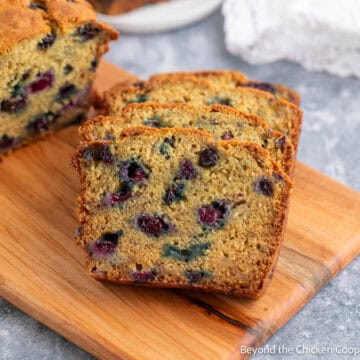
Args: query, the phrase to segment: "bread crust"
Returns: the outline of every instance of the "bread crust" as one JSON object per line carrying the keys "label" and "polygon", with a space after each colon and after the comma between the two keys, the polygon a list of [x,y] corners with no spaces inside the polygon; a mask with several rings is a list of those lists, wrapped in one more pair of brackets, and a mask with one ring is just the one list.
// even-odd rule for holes
{"label": "bread crust", "polygon": [[102,13],[112,15],[116,15],[128,12],[140,7],[151,4],[157,4],[155,3],[166,2],[170,0],[90,0],[90,2],[94,7],[98,11]]}
{"label": "bread crust", "polygon": [[[0,6],[0,55],[10,51],[21,42],[56,31],[60,33],[66,33],[76,26],[90,22],[94,24],[106,32],[109,40],[116,40],[119,33],[109,26],[96,20],[96,13],[88,2],[84,0],[79,0],[72,2],[65,0],[39,0],[35,2],[28,0],[2,0]],[[32,3],[40,4],[41,8],[31,8]]]}
{"label": "bread crust", "polygon": [[[223,70],[207,70],[203,71],[183,72],[177,72],[156,74],[151,76],[149,80],[154,80],[162,78],[166,79],[167,78],[181,78],[184,76],[193,76],[200,79],[208,79],[212,77],[223,78],[230,83],[233,83],[235,87],[240,86],[245,86],[248,84],[259,84],[263,83],[257,80],[252,80],[248,78],[245,74],[239,71],[234,71],[225,69]],[[288,87],[281,84],[267,84],[274,88],[276,94],[275,95],[277,98],[286,100],[300,107],[301,98],[299,93],[292,89]]]}
{"label": "bread crust", "polygon": [[[250,298],[257,298],[261,295],[268,285],[270,281],[270,276],[276,265],[284,234],[287,219],[289,198],[293,185],[292,181],[270,157],[266,151],[256,144],[249,142],[241,142],[237,140],[221,141],[216,142],[210,134],[199,130],[193,129],[174,128],[168,129],[158,129],[142,126],[124,129],[121,136],[122,138],[140,135],[157,135],[165,136],[169,134],[188,135],[195,134],[205,138],[209,145],[216,144],[216,146],[225,148],[232,147],[239,147],[246,148],[257,157],[259,161],[270,162],[275,172],[281,176],[288,185],[287,191],[283,193],[280,199],[283,211],[276,227],[282,230],[278,232],[277,238],[274,241],[273,251],[267,264],[266,268],[262,273],[262,278],[257,288],[232,288],[230,287],[222,289],[213,287],[210,285],[192,285],[184,283],[152,281],[147,283],[141,283],[132,281],[128,279],[121,279],[98,272],[92,270],[90,257],[87,261],[87,268],[91,276],[98,280],[122,284],[151,287],[164,288],[173,288],[197,290],[214,293],[214,292]],[[73,159],[73,165],[81,175],[81,156],[83,149],[90,145],[98,143],[104,143],[111,144],[111,141],[96,141],[89,143],[83,143],[78,149]],[[81,194],[78,200],[80,212],[84,209],[83,197]],[[85,178],[81,176],[81,193],[86,189]],[[81,231],[78,236],[78,243],[84,244]],[[79,212],[79,218],[80,222],[84,221]]]}

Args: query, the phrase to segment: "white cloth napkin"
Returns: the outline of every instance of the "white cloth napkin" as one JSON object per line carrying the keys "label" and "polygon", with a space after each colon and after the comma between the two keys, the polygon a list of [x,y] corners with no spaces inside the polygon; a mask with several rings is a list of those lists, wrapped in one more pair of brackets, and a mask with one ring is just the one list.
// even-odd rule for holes
{"label": "white cloth napkin", "polygon": [[225,0],[223,7],[223,14],[225,18],[225,40],[227,48],[232,54],[238,55],[251,64],[260,64],[285,59],[299,63],[309,70],[326,71],[341,76],[355,75],[360,78],[360,0]]}

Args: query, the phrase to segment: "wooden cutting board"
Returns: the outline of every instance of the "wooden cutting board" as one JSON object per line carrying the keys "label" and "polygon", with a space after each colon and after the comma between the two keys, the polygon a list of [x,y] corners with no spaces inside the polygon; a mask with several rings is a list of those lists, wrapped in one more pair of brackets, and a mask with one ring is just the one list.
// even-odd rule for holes
{"label": "wooden cutting board", "polygon": [[[195,292],[133,288],[97,282],[89,277],[83,267],[86,255],[74,242],[74,234],[77,224],[74,213],[79,180],[70,165],[70,159],[78,142],[77,129],[72,127],[44,140],[15,152],[4,159],[0,166],[0,295],[13,304],[89,352],[102,359],[245,359],[240,352],[240,345],[255,346],[263,343],[317,293],[319,289],[360,253],[360,194],[298,162],[296,170],[296,187],[292,198],[288,227],[278,266],[270,286],[259,300],[247,300],[219,295],[207,295]],[[131,75],[104,62],[100,68],[97,88],[103,90],[119,80],[128,80]]]}

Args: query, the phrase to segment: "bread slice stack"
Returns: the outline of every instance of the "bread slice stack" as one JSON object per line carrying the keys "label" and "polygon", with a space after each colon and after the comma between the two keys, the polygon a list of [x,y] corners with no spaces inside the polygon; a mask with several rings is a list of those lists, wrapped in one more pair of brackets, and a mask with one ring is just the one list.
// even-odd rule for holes
{"label": "bread slice stack", "polygon": [[116,86],[105,94],[102,100],[103,114],[84,123],[79,130],[83,140],[74,158],[74,165],[80,174],[79,219],[81,225],[77,237],[79,242],[88,253],[87,269],[96,279],[136,285],[173,288],[188,288],[254,298],[260,295],[266,287],[276,263],[285,230],[295,157],[301,129],[302,112],[298,106],[300,98],[296,92],[282,85],[276,85],[250,80],[243,73],[228,71],[161,74],[154,75],[148,81]]}

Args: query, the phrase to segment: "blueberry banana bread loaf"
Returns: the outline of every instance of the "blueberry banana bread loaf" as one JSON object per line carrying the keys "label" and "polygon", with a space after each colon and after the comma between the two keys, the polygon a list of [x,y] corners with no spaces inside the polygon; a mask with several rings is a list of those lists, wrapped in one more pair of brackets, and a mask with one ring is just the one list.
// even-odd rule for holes
{"label": "blueberry banana bread loaf", "polygon": [[158,3],[168,1],[170,0],[89,0],[94,7],[97,11],[106,14],[113,15],[120,14],[128,12],[145,5]]}
{"label": "blueberry banana bread loaf", "polygon": [[89,4],[83,0],[70,1],[64,0],[2,0],[0,4],[0,142],[0,154],[21,144],[79,119],[88,111],[91,91],[97,65],[101,56],[107,49],[109,40],[117,38],[117,33],[107,26],[96,21],[95,13]]}
{"label": "blueberry banana bread loaf", "polygon": [[240,111],[259,116],[263,118],[268,124],[270,129],[279,131],[289,137],[296,152],[298,144],[301,127],[302,115],[302,111],[296,106],[284,100],[278,100],[270,93],[247,87],[240,88],[236,88],[213,86],[209,81],[187,76],[181,79],[161,79],[145,82],[138,82],[126,88],[122,85],[116,86],[104,94],[103,100],[104,113],[111,116],[121,114],[123,109],[129,104],[134,103],[154,102],[157,103],[185,103],[197,106],[216,104],[230,106]]}
{"label": "blueberry banana bread loaf", "polygon": [[234,88],[243,87],[249,87],[268,92],[275,96],[278,99],[283,99],[291,102],[298,106],[300,105],[300,95],[292,89],[280,84],[273,84],[249,79],[246,75],[238,71],[224,70],[211,70],[207,71],[181,72],[155,74],[149,80],[172,78],[172,79],[181,78],[185,76],[193,76],[200,79],[206,79],[215,85]]}
{"label": "blueberry banana bread loaf", "polygon": [[184,129],[155,129],[148,127],[134,127],[123,130],[121,136],[114,140],[88,142],[81,145],[74,158],[74,165],[79,172],[81,183],[78,241],[88,253],[87,267],[91,275],[100,280],[107,280],[121,283],[173,288],[188,288],[239,295],[249,297],[257,297],[264,288],[275,265],[286,222],[289,196],[292,184],[288,177],[272,160],[266,151],[254,143],[244,143],[234,140],[217,142],[207,133],[198,130]]}
{"label": "blueberry banana bread loaf", "polygon": [[143,104],[131,104],[126,107],[121,115],[117,117],[106,117],[100,116],[86,122],[79,130],[80,134],[85,141],[114,139],[120,137],[123,128],[135,126],[147,126],[157,128],[194,128],[208,132],[213,136],[215,140],[228,140],[235,139],[244,142],[253,142],[268,150],[273,160],[288,174],[290,174],[293,166],[293,162],[294,150],[290,140],[286,136],[279,132],[270,130],[265,122],[257,116],[243,113],[232,108],[220,105],[216,105],[197,107],[185,104],[161,104],[145,103]]}

